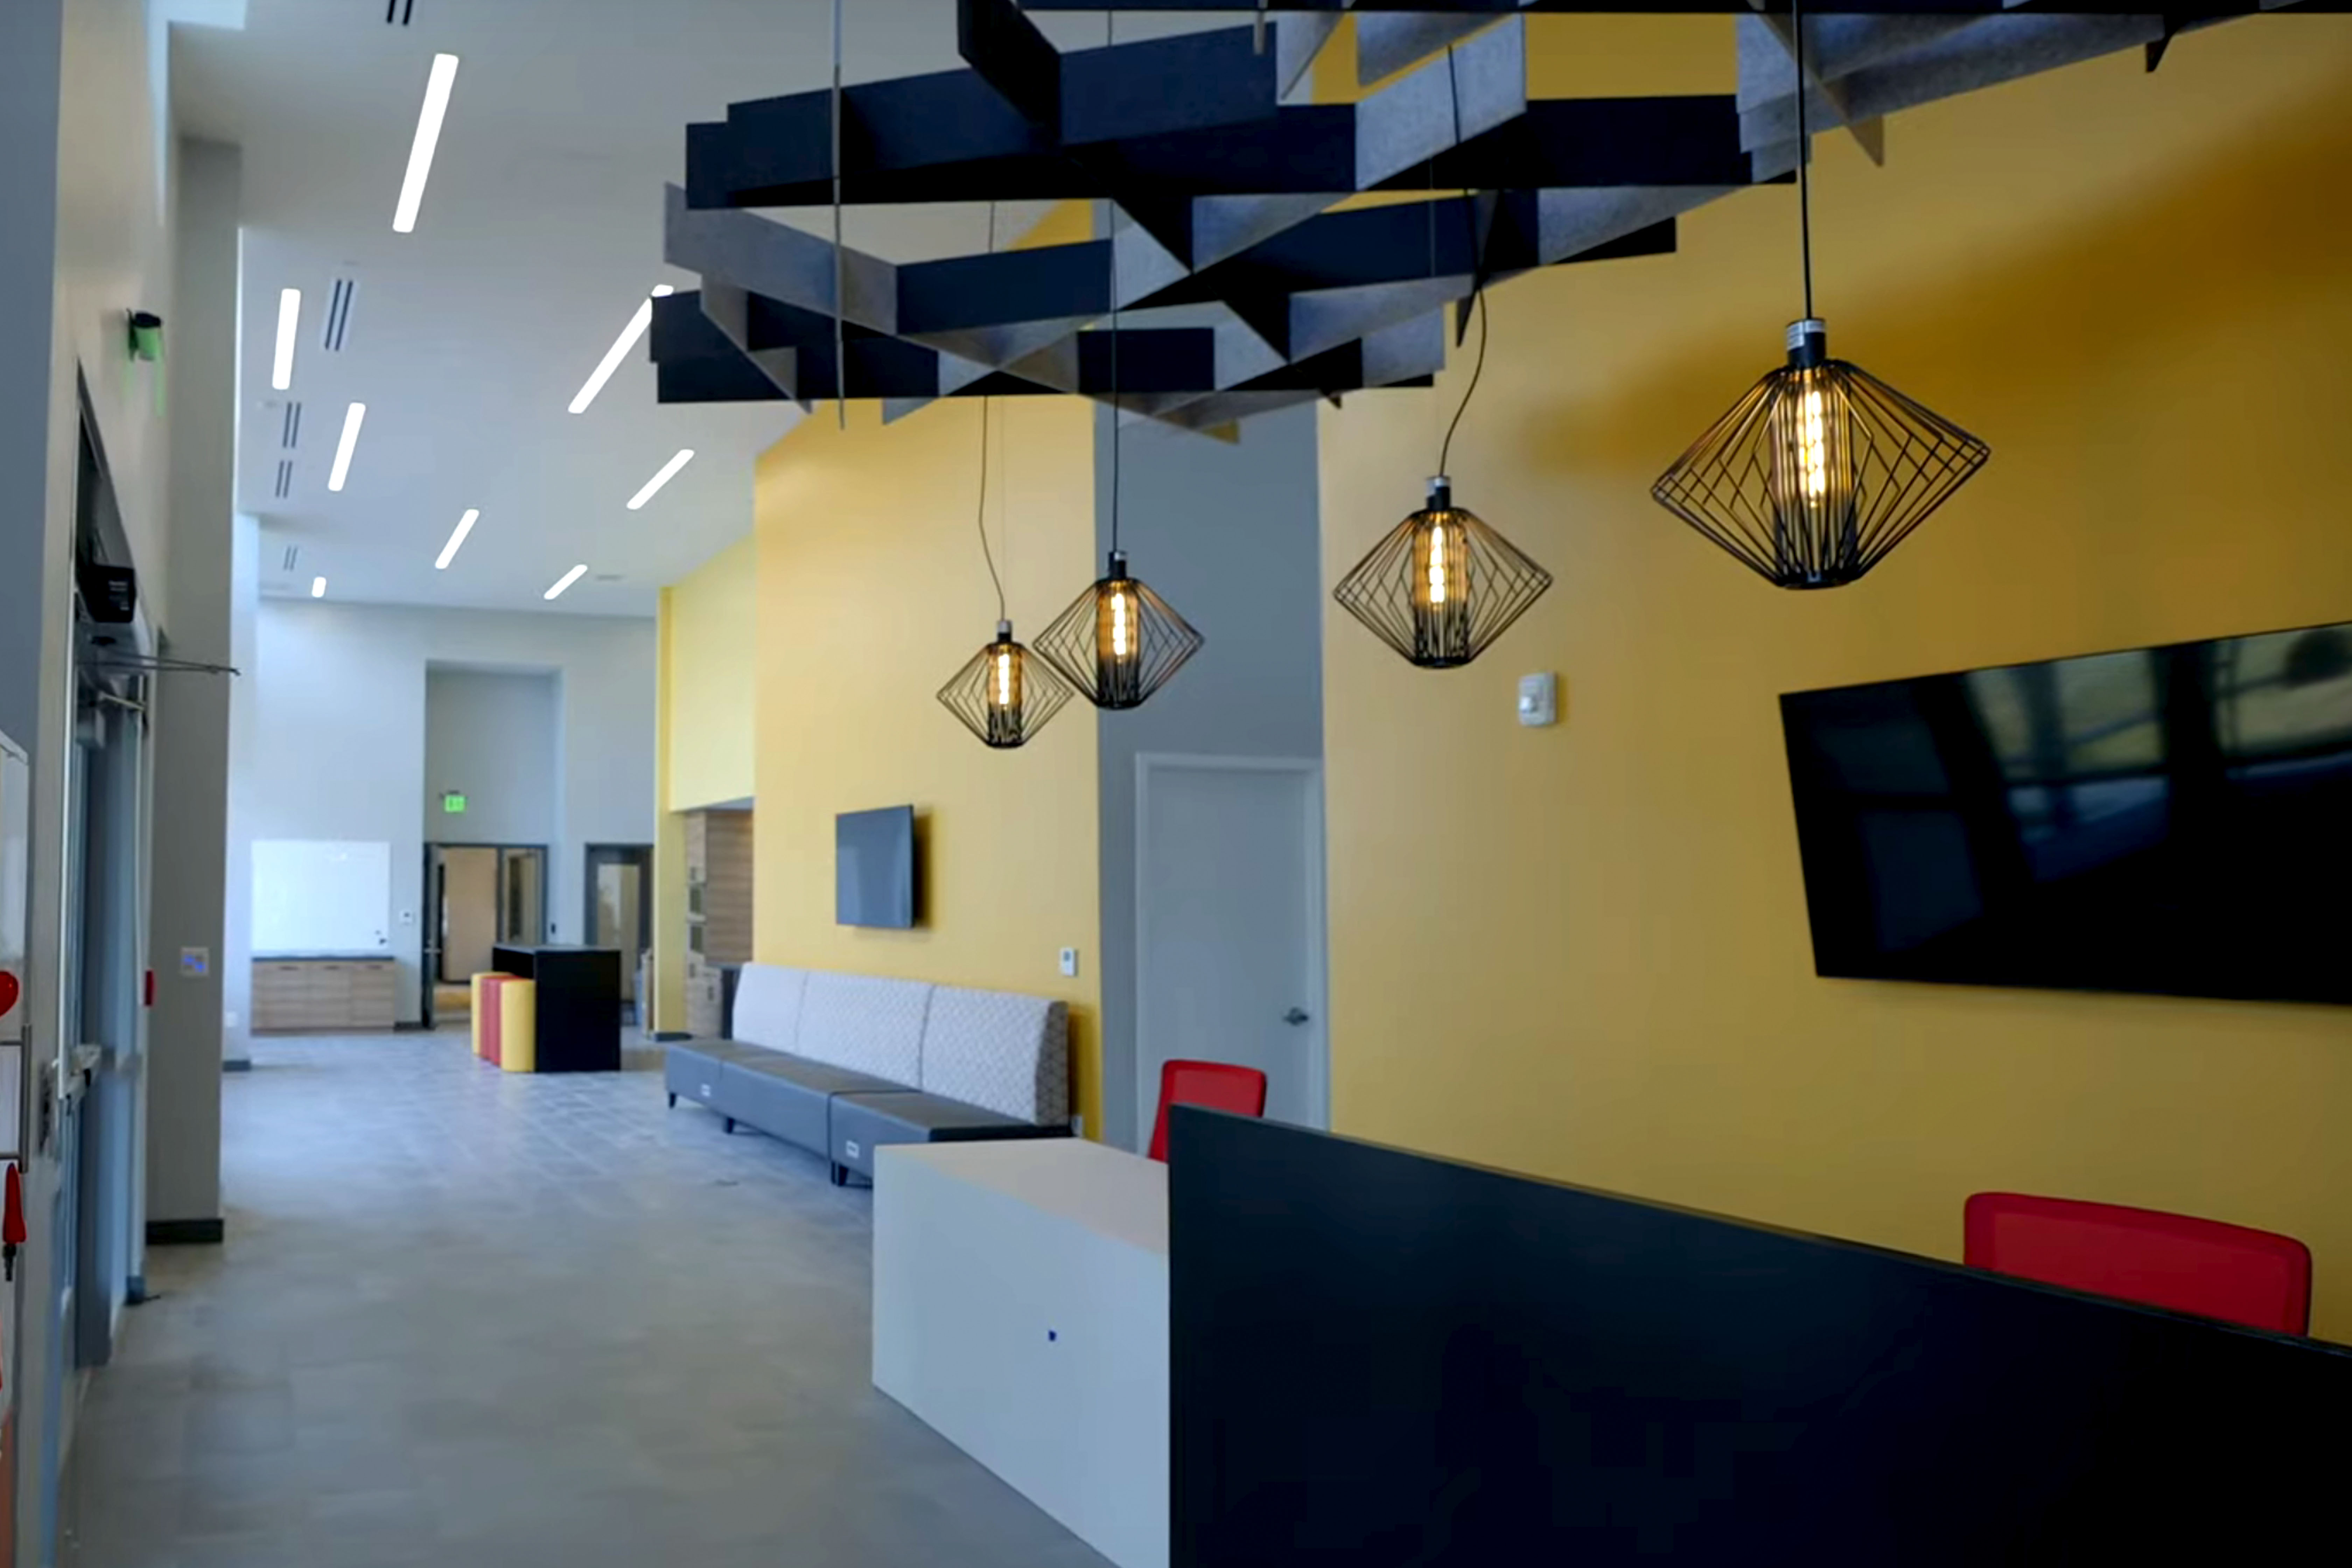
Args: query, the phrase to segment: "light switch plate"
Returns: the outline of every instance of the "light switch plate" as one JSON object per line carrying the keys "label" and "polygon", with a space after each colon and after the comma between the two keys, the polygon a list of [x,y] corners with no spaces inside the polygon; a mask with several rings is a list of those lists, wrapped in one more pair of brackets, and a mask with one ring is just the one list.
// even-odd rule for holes
{"label": "light switch plate", "polygon": [[1557,722],[1557,676],[1548,672],[1522,676],[1518,681],[1517,707],[1518,722],[1524,727],[1548,727]]}
{"label": "light switch plate", "polygon": [[1078,951],[1074,947],[1065,947],[1059,950],[1059,967],[1061,974],[1066,977],[1076,977],[1078,973]]}

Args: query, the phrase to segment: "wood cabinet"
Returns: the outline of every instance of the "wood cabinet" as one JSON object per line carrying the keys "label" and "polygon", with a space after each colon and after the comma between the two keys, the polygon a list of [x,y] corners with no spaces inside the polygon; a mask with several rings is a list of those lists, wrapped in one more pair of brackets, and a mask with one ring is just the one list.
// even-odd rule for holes
{"label": "wood cabinet", "polygon": [[396,1026],[397,966],[393,961],[347,958],[264,958],[253,965],[253,1028],[257,1032],[332,1033],[390,1030]]}

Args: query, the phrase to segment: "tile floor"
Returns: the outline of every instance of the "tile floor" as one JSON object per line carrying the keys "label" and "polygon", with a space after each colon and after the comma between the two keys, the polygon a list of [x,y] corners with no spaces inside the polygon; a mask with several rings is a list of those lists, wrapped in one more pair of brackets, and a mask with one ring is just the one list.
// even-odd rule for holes
{"label": "tile floor", "polygon": [[601,1568],[609,1565],[1083,1568],[1104,1561],[868,1383],[870,1192],[830,1188],[821,1162],[686,1108],[667,1112],[656,1076],[504,1076],[474,1061],[457,1035],[263,1043],[252,1072],[225,1079],[226,1247],[151,1251],[152,1301],[131,1311],[116,1363],[93,1381],[68,1484],[64,1562],[71,1568]]}

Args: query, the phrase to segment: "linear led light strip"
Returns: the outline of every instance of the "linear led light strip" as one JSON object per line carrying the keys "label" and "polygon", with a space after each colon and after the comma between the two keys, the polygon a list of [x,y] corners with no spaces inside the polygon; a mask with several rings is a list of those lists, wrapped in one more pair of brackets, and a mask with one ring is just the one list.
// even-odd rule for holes
{"label": "linear led light strip", "polygon": [[365,404],[354,402],[349,405],[329,480],[329,490],[339,493],[344,489],[350,467],[366,412]]}
{"label": "linear led light strip", "polygon": [[543,595],[544,600],[552,601],[559,597],[589,570],[584,563],[573,566],[550,587]]}
{"label": "linear led light strip", "polygon": [[394,231],[404,234],[414,232],[460,59],[452,54],[436,54],[434,58],[394,223]]}
{"label": "linear led light strip", "polygon": [[301,293],[299,289],[286,288],[281,290],[272,374],[272,388],[278,391],[290,390],[300,311]]}
{"label": "linear led light strip", "polygon": [[478,509],[469,509],[462,516],[435,563],[436,570],[446,570],[465,542],[480,514]]}
{"label": "linear led light strip", "polygon": [[675,291],[670,285],[663,284],[652,289],[570,405],[568,411],[575,415],[584,412],[593,402],[620,364],[649,328],[652,311],[652,299],[668,297]]}
{"label": "linear led light strip", "polygon": [[627,504],[627,509],[632,510],[642,510],[695,455],[694,449],[680,450],[653,476]]}

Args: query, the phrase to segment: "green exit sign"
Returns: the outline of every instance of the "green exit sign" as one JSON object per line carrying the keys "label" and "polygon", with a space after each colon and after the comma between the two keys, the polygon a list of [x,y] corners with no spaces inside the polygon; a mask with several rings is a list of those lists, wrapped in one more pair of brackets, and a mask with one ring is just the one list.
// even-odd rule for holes
{"label": "green exit sign", "polygon": [[467,809],[467,798],[462,792],[443,792],[441,798],[442,809],[446,815],[463,815]]}

